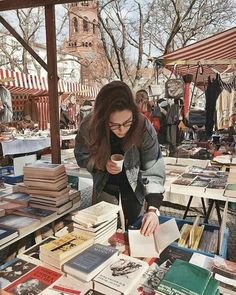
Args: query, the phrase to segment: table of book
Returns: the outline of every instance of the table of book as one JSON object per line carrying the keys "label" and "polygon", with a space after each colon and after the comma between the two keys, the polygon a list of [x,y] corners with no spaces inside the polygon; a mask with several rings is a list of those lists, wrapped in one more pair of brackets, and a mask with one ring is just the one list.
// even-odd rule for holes
{"label": "table of book", "polygon": [[18,235],[17,237],[4,244],[0,246],[0,250],[1,250],[11,245],[21,239],[31,234],[31,233],[35,233],[35,238],[37,238],[39,242],[40,238],[41,240],[40,234],[40,230],[45,226],[56,221],[60,218],[67,214],[76,209],[78,209],[79,204],[75,204],[75,206],[73,206],[69,209],[62,213],[57,215],[57,216],[46,220],[46,221],[41,222],[39,226],[35,227],[34,227],[30,230],[27,233]]}
{"label": "table of book", "polygon": [[[208,164],[210,160],[203,160],[179,158],[173,158],[163,157],[166,165],[166,170],[167,178],[165,184],[165,200],[168,200],[168,198],[175,194],[189,196],[189,200],[184,214],[183,218],[186,218],[189,209],[192,201],[193,197],[201,198],[204,216],[205,218],[204,222],[207,223],[214,204],[215,206],[219,223],[221,223],[221,216],[219,206],[219,201],[236,202],[236,196],[224,196],[224,190],[216,189],[217,188],[212,189],[204,190],[200,187],[195,186],[194,189],[191,189],[191,193],[187,188],[191,185],[174,185],[176,179],[181,177],[182,172],[188,174],[188,171],[182,171],[178,176],[174,177],[170,176],[170,179],[168,179],[168,174],[171,175],[171,168],[168,172],[168,165],[174,170],[176,164],[176,169],[178,169],[185,165],[185,167],[189,166],[191,168],[195,166],[205,168]],[[209,199],[209,205],[206,210],[204,199]],[[229,182],[232,183],[232,178]],[[200,176],[204,178],[204,175]],[[232,175],[235,173],[233,171]],[[226,183],[228,183],[227,179]]]}

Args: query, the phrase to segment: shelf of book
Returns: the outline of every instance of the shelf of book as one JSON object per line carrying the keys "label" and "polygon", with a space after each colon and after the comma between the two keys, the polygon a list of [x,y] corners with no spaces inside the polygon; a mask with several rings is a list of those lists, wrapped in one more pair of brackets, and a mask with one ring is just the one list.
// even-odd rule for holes
{"label": "shelf of book", "polygon": [[23,234],[21,234],[15,238],[4,244],[0,246],[0,250],[1,250],[7,247],[21,239],[29,235],[30,234],[35,232],[39,230],[45,226],[55,221],[65,215],[78,208],[80,204],[80,203],[81,202],[77,203],[69,209],[62,213],[52,218],[40,223],[40,225],[35,227],[32,227],[30,230]]}

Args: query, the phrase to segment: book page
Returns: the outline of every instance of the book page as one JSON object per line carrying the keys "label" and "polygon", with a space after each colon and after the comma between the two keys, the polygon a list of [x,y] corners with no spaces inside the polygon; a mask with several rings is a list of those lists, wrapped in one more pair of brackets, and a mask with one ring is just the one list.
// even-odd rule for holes
{"label": "book page", "polygon": [[157,230],[155,231],[153,235],[149,236],[145,236],[140,233],[140,230],[128,230],[130,250],[130,255],[136,257],[159,257],[160,253],[169,245],[180,237],[180,233],[177,225],[175,219],[171,219],[166,222],[158,226]]}
{"label": "book page", "polygon": [[169,245],[176,240],[180,238],[180,233],[176,222],[174,218],[173,218],[160,225],[154,233],[154,236],[157,250],[159,254]]}
{"label": "book page", "polygon": [[159,257],[159,253],[157,252],[154,240],[154,236],[153,235],[149,236],[145,236],[140,233],[140,229],[136,230],[132,229],[128,230],[128,234],[130,251],[130,255],[133,257]]}

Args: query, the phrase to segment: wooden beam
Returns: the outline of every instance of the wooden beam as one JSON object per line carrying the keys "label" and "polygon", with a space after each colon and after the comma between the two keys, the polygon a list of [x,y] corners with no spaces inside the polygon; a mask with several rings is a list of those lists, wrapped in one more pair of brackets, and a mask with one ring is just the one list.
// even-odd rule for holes
{"label": "wooden beam", "polygon": [[11,10],[21,9],[25,8],[42,6],[51,5],[64,4],[76,2],[82,2],[82,0],[77,1],[73,0],[13,0],[0,0],[0,11],[4,11]]}
{"label": "wooden beam", "polygon": [[57,66],[57,58],[56,39],[56,35],[55,12],[55,5],[46,5],[45,8],[46,35],[47,51],[48,74],[49,98],[50,127],[51,142],[52,156],[52,163],[61,163],[60,139],[59,118],[59,110],[58,89]]}
{"label": "wooden beam", "polygon": [[227,59],[205,60],[174,60],[164,59],[163,63],[164,63],[165,66],[170,65],[199,65],[197,64],[206,65],[236,65],[236,59]]}
{"label": "wooden beam", "polygon": [[0,21],[5,27],[19,42],[35,59],[47,72],[47,65],[35,51],[28,45],[25,41],[15,30],[0,14]]}

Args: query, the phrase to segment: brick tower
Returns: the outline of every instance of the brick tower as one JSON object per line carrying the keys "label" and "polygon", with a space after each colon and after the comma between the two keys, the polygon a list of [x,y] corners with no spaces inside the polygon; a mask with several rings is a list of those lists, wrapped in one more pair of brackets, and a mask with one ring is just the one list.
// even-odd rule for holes
{"label": "brick tower", "polygon": [[104,78],[108,78],[108,64],[103,47],[100,35],[98,24],[97,5],[97,0],[91,1],[84,1],[70,4],[69,21],[69,40],[65,42],[63,46],[65,51],[72,54],[76,55],[80,58],[81,66],[81,83],[86,84],[92,85],[97,84]]}

